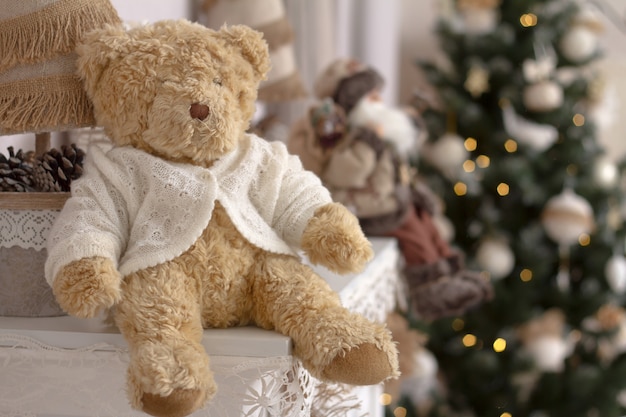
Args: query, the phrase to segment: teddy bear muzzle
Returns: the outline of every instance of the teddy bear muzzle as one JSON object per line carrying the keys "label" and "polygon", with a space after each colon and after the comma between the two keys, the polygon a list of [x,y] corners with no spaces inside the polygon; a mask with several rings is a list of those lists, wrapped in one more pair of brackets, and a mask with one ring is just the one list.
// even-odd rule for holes
{"label": "teddy bear muzzle", "polygon": [[209,115],[210,114],[210,110],[208,106],[198,103],[192,103],[189,111],[192,118],[197,119],[201,121],[205,120]]}

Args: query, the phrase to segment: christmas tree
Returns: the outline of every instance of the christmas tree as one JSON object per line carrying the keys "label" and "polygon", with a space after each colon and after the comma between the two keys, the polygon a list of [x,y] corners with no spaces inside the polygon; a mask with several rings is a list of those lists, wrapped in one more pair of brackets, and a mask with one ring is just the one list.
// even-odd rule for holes
{"label": "christmas tree", "polygon": [[[602,52],[599,44],[602,22],[595,10],[579,2],[556,0],[457,0],[436,28],[445,61],[418,64],[438,96],[438,106],[416,95],[414,104],[420,111],[430,135],[416,163],[419,171],[444,202],[446,214],[455,231],[454,242],[466,253],[466,262],[494,283],[495,297],[467,315],[425,323],[414,317],[413,324],[428,333],[427,349],[435,356],[439,371],[440,385],[426,400],[423,394],[411,403],[411,387],[405,389],[406,398],[388,410],[389,414],[478,417],[609,417],[626,415],[626,311],[621,307],[626,293],[626,263],[624,249],[622,166],[596,141],[603,81],[596,64]],[[421,407],[415,402],[431,402],[433,406]]]}

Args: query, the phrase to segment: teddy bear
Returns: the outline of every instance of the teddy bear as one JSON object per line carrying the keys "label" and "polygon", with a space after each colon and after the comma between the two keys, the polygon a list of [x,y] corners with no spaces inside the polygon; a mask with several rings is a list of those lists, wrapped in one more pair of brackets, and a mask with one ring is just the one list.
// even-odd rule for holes
{"label": "teddy bear", "polygon": [[208,357],[201,343],[203,329],[253,325],[289,336],[293,342],[293,353],[310,373],[319,380],[367,386],[398,376],[397,351],[388,329],[342,307],[339,296],[307,263],[322,265],[337,273],[359,272],[372,257],[373,251],[356,218],[344,206],[332,200],[329,191],[282,143],[272,142],[246,132],[255,110],[258,86],[270,69],[268,46],[260,33],[240,24],[215,30],[186,20],[165,20],[128,29],[116,24],[89,33],[77,48],[77,67],[98,122],[112,142],[110,146],[93,145],[88,147],[83,176],[73,184],[71,195],[49,233],[45,274],[58,302],[68,314],[86,318],[109,312],[128,344],[130,358],[127,374],[127,394],[132,407],[155,416],[181,417],[203,407],[217,390]]}

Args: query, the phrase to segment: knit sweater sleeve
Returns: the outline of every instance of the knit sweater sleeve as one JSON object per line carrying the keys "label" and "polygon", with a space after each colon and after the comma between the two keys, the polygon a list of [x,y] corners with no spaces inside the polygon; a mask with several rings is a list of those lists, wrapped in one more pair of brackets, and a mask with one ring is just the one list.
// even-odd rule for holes
{"label": "knit sweater sleeve", "polygon": [[279,180],[272,222],[272,226],[291,247],[299,248],[303,232],[306,226],[317,208],[332,202],[329,191],[323,186],[319,177],[303,168],[300,159],[296,156],[288,154],[286,149],[282,143],[275,143],[276,156],[282,163],[283,168]]}
{"label": "knit sweater sleeve", "polygon": [[[93,163],[93,159],[88,156],[83,176],[72,183],[72,193],[49,233],[47,250],[48,256],[45,267],[45,276],[47,281],[52,284],[59,270],[70,262],[84,258],[97,256],[109,258],[113,261],[116,267],[121,254],[125,247],[129,225],[129,221],[123,196],[118,192],[108,177],[115,169],[103,171],[107,166],[106,162],[100,166]],[[103,156],[104,153],[94,148],[87,154],[91,156]]]}

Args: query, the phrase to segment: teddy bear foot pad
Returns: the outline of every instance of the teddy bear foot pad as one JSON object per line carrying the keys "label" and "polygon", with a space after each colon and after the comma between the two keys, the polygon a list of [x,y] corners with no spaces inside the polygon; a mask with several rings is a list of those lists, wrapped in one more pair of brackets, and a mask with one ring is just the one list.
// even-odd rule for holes
{"label": "teddy bear foot pad", "polygon": [[393,370],[388,361],[387,354],[371,343],[365,343],[348,351],[343,355],[339,355],[323,370],[323,377],[338,382],[355,385],[373,385],[385,380],[393,375]]}
{"label": "teddy bear foot pad", "polygon": [[201,407],[205,401],[206,395],[200,390],[195,390],[179,389],[174,391],[169,396],[165,397],[155,394],[145,393],[142,398],[143,411],[155,417],[183,417],[192,413]]}

